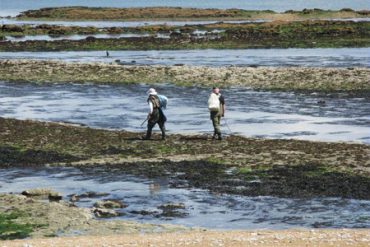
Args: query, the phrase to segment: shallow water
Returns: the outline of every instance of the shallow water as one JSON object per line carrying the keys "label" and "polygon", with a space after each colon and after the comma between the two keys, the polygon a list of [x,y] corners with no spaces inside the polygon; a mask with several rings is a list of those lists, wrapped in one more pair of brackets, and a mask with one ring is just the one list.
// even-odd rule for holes
{"label": "shallow water", "polygon": [[219,8],[223,9],[232,8],[236,8],[252,10],[264,10],[268,9],[281,12],[292,9],[295,10],[301,10],[305,8],[317,8],[338,10],[344,8],[351,8],[357,10],[370,9],[370,2],[366,0],[328,0],[324,1],[320,0],[312,0],[308,1],[304,0],[286,0],[282,1],[270,0],[257,1],[231,0],[226,1],[222,0],[205,0],[201,1],[193,0],[150,0],[127,0],[123,1],[109,0],[29,0],[14,0],[10,1],[6,0],[0,0],[0,16],[14,16],[25,10],[32,9],[37,9],[47,7],[76,6],[105,7],[141,7],[166,6],[183,7],[206,8]]}
{"label": "shallow water", "polygon": [[48,60],[53,59],[71,62],[103,62],[110,63],[119,60],[123,62],[127,62],[136,61],[136,64],[140,64],[153,65],[151,64],[165,65],[186,64],[184,65],[225,66],[231,65],[240,66],[296,66],[319,67],[370,67],[370,48],[309,48],[305,49],[293,48],[288,49],[226,49],[218,50],[214,49],[194,50],[161,50],[139,51],[110,51],[110,57],[106,57],[106,51],[75,51],[53,52],[0,52],[0,59],[35,59]]}
{"label": "shallow water", "polygon": [[9,36],[5,36],[6,40],[9,41],[19,42],[26,41],[37,41],[44,40],[48,41],[65,40],[82,40],[88,38],[86,37],[105,38],[119,38],[140,37],[147,37],[151,35],[147,34],[116,34],[118,35],[110,34],[92,34],[90,35],[77,35],[57,36],[57,37],[46,35],[28,35],[20,37]]}
{"label": "shallow water", "polygon": [[[90,26],[99,28],[112,27],[134,27],[156,25],[184,26],[187,25],[201,25],[212,24],[220,22],[219,20],[201,21],[54,21],[32,20],[20,20],[5,18],[0,18],[0,23],[4,24],[25,25],[39,25],[43,24],[65,26],[71,26],[90,27]],[[232,21],[222,21],[225,23],[259,23],[268,21],[269,20],[264,20],[260,20],[246,21],[236,21],[238,20]],[[360,18],[358,19],[354,19],[354,21],[368,21],[368,20]]]}
{"label": "shallow water", "polygon": [[[222,90],[227,106],[226,119],[222,120],[222,131],[227,134],[237,134],[245,136],[276,138],[288,138],[323,141],[355,141],[370,144],[370,95],[353,96],[335,93],[327,94],[284,92],[269,92],[235,88]],[[92,127],[112,129],[123,129],[131,131],[144,132],[146,127],[139,127],[147,113],[146,92],[149,86],[145,85],[114,86],[110,85],[87,85],[69,84],[45,85],[6,83],[0,83],[0,116],[21,119],[33,119],[51,121],[60,121],[84,124]],[[211,133],[212,127],[207,108],[208,89],[200,88],[185,88],[168,85],[162,85],[157,87],[158,92],[169,97],[169,106],[165,112],[168,118],[167,127],[169,133]]]}
{"label": "shallow water", "polygon": [[[228,195],[216,195],[200,189],[174,189],[169,186],[170,179],[165,178],[153,180],[135,177],[125,174],[122,170],[115,168],[86,168],[82,170],[75,168],[24,168],[0,169],[0,192],[10,192],[19,193],[27,189],[45,187],[58,191],[64,196],[64,200],[68,200],[67,194],[80,194],[91,191],[110,194],[97,198],[85,198],[76,204],[81,207],[91,207],[96,200],[109,199],[118,199],[129,206],[118,211],[124,214],[120,219],[133,220],[148,223],[162,223],[179,224],[192,227],[202,227],[216,229],[282,229],[295,227],[316,228],[370,228],[370,201],[335,198],[297,199],[288,199],[273,197],[252,197]],[[160,215],[161,211],[158,207],[166,203],[185,204],[185,209],[179,210],[182,215],[181,217],[165,217]],[[132,211],[139,211],[143,210],[152,212],[152,215],[141,215]]]}

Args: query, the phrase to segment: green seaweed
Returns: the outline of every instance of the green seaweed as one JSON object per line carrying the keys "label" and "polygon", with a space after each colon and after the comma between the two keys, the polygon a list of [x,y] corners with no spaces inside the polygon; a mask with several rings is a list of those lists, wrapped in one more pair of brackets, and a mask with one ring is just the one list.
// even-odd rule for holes
{"label": "green seaweed", "polygon": [[38,228],[42,226],[37,224],[24,223],[18,222],[23,219],[29,217],[31,217],[24,212],[23,212],[16,210],[14,210],[14,211],[6,213],[0,213],[0,239],[3,240],[7,240],[20,239],[29,237],[32,232],[33,232],[35,228]]}

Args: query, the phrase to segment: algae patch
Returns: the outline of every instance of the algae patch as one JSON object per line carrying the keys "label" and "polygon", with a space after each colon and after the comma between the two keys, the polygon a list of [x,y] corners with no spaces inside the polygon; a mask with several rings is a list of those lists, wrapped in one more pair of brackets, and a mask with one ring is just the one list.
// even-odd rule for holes
{"label": "algae patch", "polygon": [[8,240],[24,238],[29,237],[32,232],[33,232],[35,228],[37,228],[42,227],[40,226],[46,227],[46,225],[41,225],[29,223],[25,223],[22,219],[31,217],[25,212],[24,212],[17,210],[11,210],[10,212],[2,213],[0,213],[0,239],[3,240]]}

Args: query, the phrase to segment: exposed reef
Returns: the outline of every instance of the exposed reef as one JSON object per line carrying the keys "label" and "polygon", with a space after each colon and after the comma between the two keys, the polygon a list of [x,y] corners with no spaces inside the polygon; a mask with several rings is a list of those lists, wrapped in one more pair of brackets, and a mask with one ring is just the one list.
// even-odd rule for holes
{"label": "exposed reef", "polygon": [[206,87],[212,86],[216,83],[223,87],[238,86],[249,87],[257,89],[290,90],[333,91],[357,91],[368,92],[370,88],[368,68],[324,68],[302,67],[238,67],[234,66],[222,67],[188,66],[154,66],[124,65],[101,63],[69,63],[57,61],[23,60],[0,60],[0,80],[6,81],[23,82],[50,83],[62,83],[67,82],[84,83],[119,84],[142,83],[172,83],[176,85]]}
{"label": "exposed reef", "polygon": [[[42,165],[59,166],[94,167],[106,167],[113,171],[118,170],[131,174],[150,178],[167,177],[171,179],[171,187],[192,187],[203,188],[218,193],[227,193],[254,196],[276,196],[296,198],[305,198],[325,196],[363,199],[370,200],[370,178],[370,145],[358,144],[316,142],[293,140],[277,140],[246,138],[238,136],[230,136],[221,141],[212,141],[210,136],[198,135],[192,136],[170,135],[166,141],[142,141],[139,133],[102,130],[51,123],[0,118],[0,140],[1,146],[0,159],[1,167],[29,166]],[[57,158],[41,155],[50,152],[59,154]],[[30,154],[24,159],[25,152]],[[154,139],[160,139],[155,134]]]}

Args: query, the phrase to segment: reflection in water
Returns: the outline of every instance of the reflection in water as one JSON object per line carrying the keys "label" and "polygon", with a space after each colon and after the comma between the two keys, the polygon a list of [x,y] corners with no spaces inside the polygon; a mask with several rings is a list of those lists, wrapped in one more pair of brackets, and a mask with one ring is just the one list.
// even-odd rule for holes
{"label": "reflection in water", "polygon": [[[120,210],[122,214],[121,219],[126,219],[149,223],[164,223],[179,224],[194,227],[203,227],[217,229],[254,229],[258,228],[277,229],[296,227],[365,228],[370,228],[370,201],[335,198],[291,199],[272,197],[251,197],[228,195],[215,195],[201,189],[178,189],[170,188],[167,179],[154,181],[145,179],[141,179],[125,174],[122,170],[106,168],[85,168],[81,170],[74,168],[24,168],[0,169],[0,192],[10,192],[19,193],[27,189],[42,187],[48,187],[61,193],[65,200],[69,199],[67,195],[84,193],[92,191],[102,193],[109,193],[109,195],[98,198],[87,198],[75,203],[81,207],[91,207],[97,200],[108,199],[118,199],[129,206]],[[160,216],[160,206],[167,203],[184,204],[185,208],[181,217]]]}
{"label": "reflection in water", "polygon": [[161,185],[159,183],[153,182],[154,183],[150,183],[149,186],[149,190],[151,195],[153,195],[158,194],[161,190]]}
{"label": "reflection in water", "polygon": [[[288,138],[325,141],[358,141],[370,144],[370,98],[369,94],[353,96],[344,93],[320,94],[314,93],[272,92],[256,91],[240,88],[222,89],[227,105],[226,119],[221,121],[223,131],[227,134],[237,134],[248,136],[274,138]],[[61,121],[78,123],[100,128],[119,129],[143,132],[146,128],[140,126],[147,113],[146,92],[149,86],[145,85],[124,85],[120,86],[106,85],[85,85],[71,84],[47,85],[0,83],[0,116],[22,119],[34,119],[50,121]],[[207,100],[210,89],[200,88],[181,88],[169,85],[157,86],[157,91],[169,97],[169,106],[166,112],[168,118],[167,127],[170,133],[210,133],[212,128],[207,107]]]}
{"label": "reflection in water", "polygon": [[37,52],[0,52],[0,59],[37,59],[46,60],[55,59],[70,62],[70,61],[87,62],[102,62],[111,63],[118,59],[122,61],[136,61],[136,64],[145,64],[150,65],[154,64],[165,65],[183,64],[187,65],[224,66],[297,66],[320,67],[370,67],[370,60],[368,54],[370,54],[370,48],[318,48],[306,49],[293,48],[289,49],[229,49],[217,50],[213,49],[197,50],[161,50],[139,51],[111,51],[108,59],[103,51],[91,51]]}

